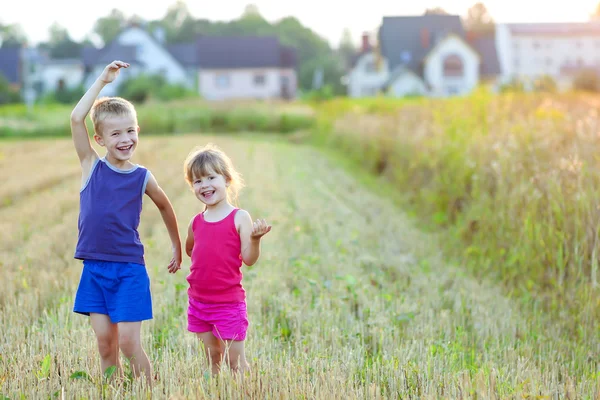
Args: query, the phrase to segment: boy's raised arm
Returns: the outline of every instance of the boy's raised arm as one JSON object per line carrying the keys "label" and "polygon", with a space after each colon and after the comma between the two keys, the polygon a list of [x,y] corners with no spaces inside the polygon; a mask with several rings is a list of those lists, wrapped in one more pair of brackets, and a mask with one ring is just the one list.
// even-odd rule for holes
{"label": "boy's raised arm", "polygon": [[118,76],[120,68],[127,68],[129,64],[119,61],[114,61],[106,67],[102,73],[79,101],[71,113],[70,123],[72,136],[76,151],[83,167],[91,167],[92,162],[98,157],[97,152],[92,147],[86,125],[85,120],[95,101],[104,86],[113,81]]}

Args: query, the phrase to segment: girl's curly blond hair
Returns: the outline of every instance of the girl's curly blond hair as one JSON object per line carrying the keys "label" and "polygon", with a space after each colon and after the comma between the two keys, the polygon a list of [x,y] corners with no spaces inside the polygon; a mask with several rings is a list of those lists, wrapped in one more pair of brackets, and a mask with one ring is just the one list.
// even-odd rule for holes
{"label": "girl's curly blond hair", "polygon": [[202,147],[193,150],[187,157],[184,163],[184,175],[187,182],[191,187],[196,178],[207,176],[212,172],[222,175],[225,179],[228,185],[227,197],[229,202],[236,204],[240,190],[244,187],[244,183],[241,176],[234,167],[231,160],[222,150],[212,143],[210,143]]}

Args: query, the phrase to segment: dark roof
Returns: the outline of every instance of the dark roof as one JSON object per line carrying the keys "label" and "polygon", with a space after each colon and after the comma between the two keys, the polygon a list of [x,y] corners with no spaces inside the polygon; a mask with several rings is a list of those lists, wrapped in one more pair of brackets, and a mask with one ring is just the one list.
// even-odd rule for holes
{"label": "dark roof", "polygon": [[9,83],[14,84],[20,83],[20,57],[21,47],[8,47],[6,48],[0,48],[0,73],[7,79]]}
{"label": "dark roof", "polygon": [[495,37],[495,32],[480,34],[471,33],[467,33],[468,41],[471,45],[479,54],[481,58],[480,73],[483,77],[488,77],[500,75],[501,71],[498,56]]}
{"label": "dark roof", "polygon": [[184,66],[196,66],[209,69],[216,69],[276,67],[295,68],[297,64],[296,50],[291,47],[281,45],[277,37],[231,36],[202,36],[192,43],[186,43],[174,44],[167,46],[167,50]]}
{"label": "dark roof", "polygon": [[101,64],[103,65],[108,64],[115,60],[122,60],[132,64],[138,62],[139,62],[136,57],[136,45],[123,45],[114,40],[106,47],[99,52],[93,61],[93,65]]}
{"label": "dark roof", "polygon": [[95,61],[98,57],[102,49],[98,49],[92,46],[86,46],[84,47],[83,47],[81,56],[83,64],[86,66],[90,66],[95,64]]}
{"label": "dark roof", "polygon": [[[247,68],[276,67],[295,68],[297,64],[296,50],[291,47],[281,45],[277,37],[244,36],[199,36],[195,42],[164,45],[158,42],[159,45],[164,46],[173,57],[184,66],[207,68]],[[140,62],[136,57],[136,47],[132,45],[122,45],[114,40],[103,49],[97,49],[93,47],[85,47],[82,51],[82,57],[84,65],[89,66],[100,64],[107,64],[116,59],[125,60],[130,63]],[[154,38],[152,34],[147,32],[150,37]]]}
{"label": "dark roof", "polygon": [[262,37],[224,36],[222,37],[201,37],[196,41],[198,56],[199,66],[203,68],[247,68],[270,67],[281,67],[281,48],[278,39],[274,37]]}
{"label": "dark roof", "polygon": [[[465,33],[459,15],[444,15],[430,14],[432,15],[412,16],[384,17],[379,32],[379,39],[382,55],[388,60],[390,70],[394,70],[399,65],[403,65],[422,76],[421,65],[424,58],[439,41],[451,34],[455,34],[464,39]],[[422,43],[421,36],[425,30],[429,38],[428,44],[425,48]]]}
{"label": "dark roof", "polygon": [[198,57],[196,45],[192,42],[193,43],[180,43],[167,45],[166,47],[170,54],[184,66],[193,66],[198,65]]}

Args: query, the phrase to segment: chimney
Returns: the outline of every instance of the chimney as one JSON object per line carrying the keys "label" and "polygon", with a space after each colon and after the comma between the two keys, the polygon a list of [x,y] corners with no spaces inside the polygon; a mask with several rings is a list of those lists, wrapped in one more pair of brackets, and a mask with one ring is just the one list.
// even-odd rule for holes
{"label": "chimney", "polygon": [[369,35],[367,32],[364,32],[362,36],[362,44],[361,48],[362,52],[366,52],[370,50],[371,48],[370,40]]}
{"label": "chimney", "polygon": [[476,39],[476,35],[475,31],[470,30],[466,32],[467,40],[468,43],[472,44],[474,43]]}
{"label": "chimney", "polygon": [[421,44],[424,49],[428,49],[430,46],[430,33],[428,29],[427,28],[423,28],[421,31]]}

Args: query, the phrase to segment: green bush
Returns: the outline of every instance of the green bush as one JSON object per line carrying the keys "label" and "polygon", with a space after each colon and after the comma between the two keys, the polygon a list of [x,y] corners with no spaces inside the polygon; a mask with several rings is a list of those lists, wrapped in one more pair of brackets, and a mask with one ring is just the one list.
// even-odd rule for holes
{"label": "green bush", "polygon": [[142,74],[127,80],[121,84],[118,91],[118,95],[137,103],[143,103],[151,99],[156,99],[162,101],[166,101],[197,96],[194,92],[181,85],[169,84],[163,76],[159,75],[150,75]]}
{"label": "green bush", "polygon": [[[284,133],[311,128],[315,122],[313,114],[299,113],[270,106],[266,107],[260,104],[224,106],[197,101],[186,100],[175,102],[148,102],[137,106],[138,121],[143,134],[165,134],[203,132],[222,132],[226,133],[243,132]],[[69,123],[69,115],[75,102],[68,106],[51,102],[46,104],[36,104],[31,111],[24,104],[12,105],[0,107],[0,137],[68,136],[70,132]],[[91,133],[92,128],[90,123],[89,128]]]}
{"label": "green bush", "polygon": [[11,87],[10,83],[8,81],[2,73],[0,73],[0,104],[6,104],[17,103],[21,101],[21,98],[19,90]]}

